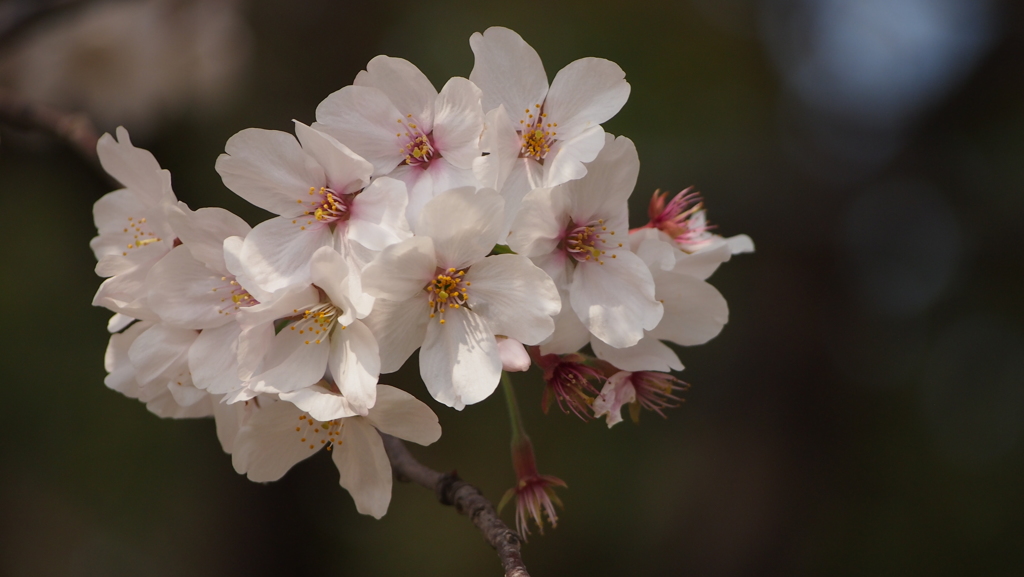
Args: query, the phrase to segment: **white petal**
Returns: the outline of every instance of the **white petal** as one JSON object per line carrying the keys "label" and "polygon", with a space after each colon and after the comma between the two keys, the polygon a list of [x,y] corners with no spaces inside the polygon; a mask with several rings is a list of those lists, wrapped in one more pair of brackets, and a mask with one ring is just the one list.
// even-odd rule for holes
{"label": "white petal", "polygon": [[616,114],[627,101],[630,91],[630,85],[624,80],[625,74],[619,66],[613,62],[599,58],[582,58],[571,63],[557,73],[550,87],[545,105],[545,111],[551,120],[558,122],[559,137],[572,138],[582,132],[602,124]]}
{"label": "white petal", "polygon": [[571,139],[555,142],[546,158],[543,182],[544,186],[553,186],[581,178],[587,173],[587,167],[583,164],[592,162],[598,155],[604,146],[606,141],[605,133],[600,126],[595,126],[578,134]]}
{"label": "white petal", "polygon": [[535,345],[550,336],[554,329],[552,317],[558,313],[561,307],[561,301],[554,283],[548,275],[522,255],[504,254],[487,257],[470,268],[465,278],[468,285],[468,304],[471,310],[484,318],[494,333],[510,337],[528,345]]}
{"label": "white petal", "polygon": [[263,290],[271,292],[294,285],[309,283],[309,264],[313,254],[321,247],[332,246],[334,241],[330,228],[312,218],[304,220],[284,217],[276,217],[263,222],[256,226],[245,239],[242,250],[241,261],[247,275]]}
{"label": "white petal", "polygon": [[381,358],[381,373],[391,373],[398,370],[415,350],[421,346],[425,339],[430,310],[426,293],[409,299],[398,301],[379,299],[375,302],[373,312],[363,320],[377,339]]}
{"label": "white petal", "polygon": [[173,202],[174,198],[170,181],[170,172],[161,169],[155,158],[149,151],[134,147],[131,142],[127,130],[119,126],[116,131],[117,137],[116,141],[109,133],[104,134],[97,143],[97,152],[103,169],[134,194],[151,202]]}
{"label": "white petal", "polygon": [[224,240],[230,237],[244,237],[251,231],[251,227],[239,217],[224,209],[213,207],[192,211],[183,202],[175,206],[168,206],[167,217],[176,235],[192,254],[194,258],[222,273],[227,272],[224,256]]}
{"label": "white petal", "polygon": [[217,437],[221,444],[224,451],[230,455],[233,451],[235,439],[245,419],[247,411],[244,403],[229,404],[222,402],[218,402],[220,399],[213,399],[213,410]]}
{"label": "white petal", "polygon": [[174,328],[164,324],[157,324],[140,334],[132,343],[127,354],[136,370],[136,378],[141,385],[153,382],[165,381],[187,369],[187,354],[189,348],[198,336],[198,331]]}
{"label": "white petal", "polygon": [[591,345],[597,357],[610,363],[620,370],[635,372],[640,371],[651,371],[668,372],[672,370],[680,371],[684,368],[675,352],[656,338],[647,334],[634,346],[622,348],[614,348],[596,338],[591,340]]}
{"label": "white petal", "polygon": [[651,331],[651,336],[685,346],[702,344],[717,336],[728,321],[728,307],[724,298],[713,286],[702,280],[687,275],[662,273],[656,277],[657,298],[664,303],[664,317],[657,327]]}
{"label": "white petal", "polygon": [[325,334],[316,335],[302,329],[291,330],[296,325],[292,324],[280,331],[274,338],[264,362],[264,370],[250,380],[253,386],[258,390],[281,392],[288,392],[312,385],[320,380],[326,372],[330,349],[329,340]]}
{"label": "white petal", "polygon": [[[602,218],[606,219],[626,212],[627,201],[635,186],[639,170],[639,161],[635,147],[630,139],[623,137],[613,138],[607,134],[605,145],[596,159],[587,166],[587,175],[580,179],[563,184],[572,202],[571,214],[575,221],[582,224],[588,223]],[[627,231],[620,231],[624,239]]]}
{"label": "white petal", "polygon": [[214,394],[224,394],[241,388],[243,384],[238,375],[238,344],[241,328],[237,323],[231,322],[221,327],[203,330],[190,348],[188,354],[188,364],[195,386]]}
{"label": "white petal", "polygon": [[209,396],[207,392],[196,388],[191,382],[187,383],[183,382],[169,382],[167,386],[170,393],[177,404],[182,407],[190,407],[204,400],[208,400]]}
{"label": "white petal", "polygon": [[453,165],[445,158],[433,159],[426,168],[406,165],[400,167],[393,172],[391,176],[406,182],[409,192],[409,205],[406,212],[410,225],[415,227],[418,222],[424,206],[437,195],[454,188],[469,187],[474,190],[480,187],[472,168],[459,168]]}
{"label": "white petal", "polygon": [[754,244],[751,238],[746,235],[742,234],[731,237],[725,239],[733,255],[747,253],[751,253],[755,251]]}
{"label": "white petal", "polygon": [[[364,290],[375,297],[401,301],[411,298],[419,294],[434,277],[437,266],[433,242],[429,237],[417,236],[387,247],[362,271],[362,281]],[[425,292],[422,301],[426,303]]]}
{"label": "white petal", "polygon": [[517,253],[531,258],[554,253],[565,235],[569,220],[570,201],[563,188],[539,188],[526,195],[523,201],[508,237],[508,245]]}
{"label": "white petal", "polygon": [[324,422],[336,419],[356,416],[360,414],[354,410],[347,398],[322,386],[322,382],[291,392],[279,394],[280,399],[291,403],[318,421]]}
{"label": "white petal", "polygon": [[496,244],[502,228],[504,202],[498,194],[488,188],[478,191],[466,187],[447,191],[437,196],[423,208],[415,234],[429,237],[433,240],[438,266],[442,268],[464,269],[486,256]]}
{"label": "white petal", "polygon": [[313,129],[298,121],[294,121],[296,135],[304,151],[316,160],[319,165],[323,168],[328,186],[337,193],[346,194],[360,190],[368,183],[373,170],[373,165],[359,156],[332,136]]}
{"label": "white petal", "polygon": [[642,338],[644,330],[652,330],[662,318],[663,306],[654,299],[654,285],[649,269],[635,254],[621,249],[614,260],[605,256],[604,265],[592,262],[581,263],[576,267],[570,289],[570,301],[573,309],[590,332],[608,344],[620,348],[634,345]]}
{"label": "white petal", "polygon": [[391,178],[382,177],[374,180],[368,187],[355,197],[350,209],[350,218],[347,224],[346,236],[350,239],[373,251],[378,251],[412,236],[406,216],[408,197],[405,183]]}
{"label": "white petal", "polygon": [[369,422],[359,417],[355,417],[345,420],[341,435],[341,443],[335,444],[332,453],[332,458],[339,471],[341,486],[348,490],[354,501],[358,512],[380,519],[386,512],[390,502],[392,485],[392,473],[390,463],[378,432]]}
{"label": "white petal", "polygon": [[482,102],[484,111],[489,111],[503,104],[514,120],[527,109],[533,110],[536,104],[543,104],[548,90],[547,77],[539,55],[516,33],[504,27],[490,27],[482,34],[474,32],[469,41],[475,57],[475,63],[469,78],[483,91]]}
{"label": "white petal", "polygon": [[241,261],[242,250],[244,245],[244,238],[236,236],[225,238],[223,244],[223,253],[226,270],[235,276],[235,280],[252,296],[259,302],[268,302],[272,297],[272,292],[263,290],[247,275]]}
{"label": "white petal", "polygon": [[128,326],[132,321],[137,320],[132,317],[119,313],[115,313],[109,320],[107,326],[108,332],[113,333],[118,333]]}
{"label": "white petal", "polygon": [[266,482],[278,480],[293,466],[318,451],[320,446],[311,447],[308,443],[298,440],[303,433],[295,431],[301,411],[289,402],[273,402],[262,405],[240,429],[235,439],[232,461],[237,472],[246,474],[251,481]]}
{"label": "white petal", "polygon": [[379,55],[370,60],[365,71],[361,71],[352,83],[357,86],[366,86],[375,88],[383,92],[403,117],[410,113],[427,133],[434,122],[433,117],[434,103],[438,95],[437,91],[429,80],[415,65],[404,59]]}
{"label": "white petal", "polygon": [[[515,223],[521,209],[522,203],[526,196],[535,189],[539,189],[544,178],[544,167],[531,158],[516,158],[500,192],[505,202],[504,234],[499,237],[502,242],[506,240],[511,231],[520,229]],[[549,224],[552,218],[558,218],[557,213],[541,218],[545,224]]]}
{"label": "white petal", "polygon": [[346,323],[350,322],[355,318],[352,309],[352,298],[360,299],[361,294],[353,294],[352,288],[358,289],[360,285],[357,280],[354,288],[350,282],[352,275],[348,265],[340,254],[331,247],[321,247],[314,254],[310,260],[310,275],[312,283],[324,291],[331,302],[337,307],[342,309],[343,313],[338,322]]}
{"label": "white petal", "polygon": [[370,411],[367,419],[381,432],[422,445],[429,445],[438,440],[441,434],[441,429],[437,417],[429,407],[405,391],[388,385],[377,385],[377,402]]}
{"label": "white petal", "polygon": [[482,187],[491,188],[498,191],[504,195],[503,186],[520,154],[521,142],[517,131],[504,106],[500,106],[485,115],[484,130],[480,137],[480,147],[483,152],[488,152],[487,156],[480,156],[473,160],[473,170]]}
{"label": "white petal", "polygon": [[460,410],[466,405],[477,403],[488,397],[496,388],[500,379],[501,363],[494,334],[481,317],[465,309],[449,309],[445,314],[445,325],[433,319],[427,325],[427,334],[420,353],[420,368],[421,376],[428,390],[437,401]]}
{"label": "white petal", "polygon": [[675,268],[680,255],[684,253],[679,249],[668,235],[655,228],[646,228],[630,233],[629,238],[632,251],[653,270],[671,270]]}
{"label": "white petal", "polygon": [[93,306],[102,306],[112,311],[130,316],[134,318],[148,320],[158,320],[157,315],[149,308],[147,300],[148,291],[145,282],[151,266],[142,265],[126,273],[120,274],[107,279],[100,285],[92,301]]}
{"label": "white petal", "polygon": [[237,133],[228,140],[225,147],[227,154],[221,154],[216,163],[216,169],[227,187],[247,201],[276,214],[290,216],[302,214],[306,207],[298,200],[304,201],[311,187],[318,189],[326,185],[326,178],[320,165],[301,148],[294,136],[284,132],[250,128]]}
{"label": "white petal", "polygon": [[345,396],[354,411],[364,416],[376,401],[377,380],[380,373],[380,354],[377,341],[367,326],[358,320],[345,327],[335,327],[331,339],[331,349],[328,367],[341,394]]}
{"label": "white petal", "polygon": [[457,167],[465,169],[471,168],[473,160],[481,155],[479,142],[483,127],[483,112],[481,106],[481,91],[471,82],[463,78],[453,77],[446,83],[436,101],[432,140],[435,147],[447,161]]}
{"label": "white petal", "polygon": [[194,257],[185,245],[180,245],[153,266],[147,277],[148,297],[152,310],[165,322],[181,328],[204,329],[217,327],[231,321],[237,305],[232,300],[232,288],[221,274],[215,272]]}
{"label": "white petal", "polygon": [[541,354],[570,354],[578,351],[587,344],[591,337],[590,333],[569,304],[567,295],[563,295],[562,311],[554,318],[555,328],[553,333],[540,347]]}
{"label": "white petal", "polygon": [[383,92],[375,88],[364,86],[347,86],[327,97],[316,109],[317,122],[313,127],[329,134],[349,147],[357,154],[373,164],[377,175],[387,174],[405,160],[404,143],[397,134],[405,133],[405,114],[399,112]]}
{"label": "white petal", "polygon": [[209,399],[200,402],[196,402],[188,406],[183,406],[179,404],[167,389],[163,389],[159,395],[146,402],[146,408],[154,414],[162,418],[186,419],[187,418],[203,418],[211,416],[213,412],[212,405]]}

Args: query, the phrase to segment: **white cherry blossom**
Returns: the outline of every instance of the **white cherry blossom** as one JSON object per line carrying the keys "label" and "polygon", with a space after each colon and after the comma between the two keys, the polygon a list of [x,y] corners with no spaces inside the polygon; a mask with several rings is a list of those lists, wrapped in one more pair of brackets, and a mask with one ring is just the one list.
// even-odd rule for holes
{"label": "white cherry blossom", "polygon": [[366,321],[380,343],[382,373],[397,371],[414,350],[422,346],[419,357],[421,376],[432,396],[441,403],[460,409],[489,397],[499,382],[502,364],[495,335],[506,336],[526,344],[536,344],[549,336],[554,328],[551,316],[557,314],[561,304],[554,284],[548,276],[523,256],[508,254],[488,256],[497,241],[503,221],[501,197],[493,191],[464,188],[444,192],[425,205],[416,228],[417,236],[387,248],[364,270],[364,287],[377,298],[374,310]]}
{"label": "white cherry blossom", "polygon": [[480,155],[479,139],[484,126],[480,90],[469,80],[457,77],[450,79],[439,93],[419,69],[407,60],[380,55],[371,60],[366,69],[358,74],[352,86],[347,86],[327,97],[317,108],[315,127],[330,134],[372,163],[375,175],[386,175],[406,183],[409,195],[408,218],[413,223],[422,207],[437,194],[452,188],[477,184],[472,164]]}
{"label": "white cherry blossom", "polygon": [[582,177],[588,171],[584,164],[595,159],[605,143],[604,132],[600,125],[614,116],[628,100],[630,88],[620,67],[611,61],[598,58],[585,58],[574,61],[558,72],[549,87],[546,73],[539,55],[518,34],[506,28],[492,27],[482,33],[474,33],[469,41],[476,59],[470,78],[482,91],[483,108],[487,113],[487,132],[482,140],[484,151],[491,153],[477,161],[477,173],[483,185],[499,190],[506,200],[506,233],[518,212],[523,196],[535,188],[550,187]]}
{"label": "white cherry blossom", "polygon": [[253,392],[288,393],[312,386],[321,380],[328,371],[350,407],[361,415],[374,405],[377,379],[381,369],[377,341],[362,320],[373,306],[373,299],[362,291],[359,277],[336,251],[324,246],[314,254],[310,264],[312,284],[274,295],[269,301],[239,311],[238,319],[242,329],[239,344],[240,375],[248,381],[247,385]]}
{"label": "white cherry blossom", "polygon": [[162,169],[150,152],[132,145],[127,131],[122,126],[116,129],[117,139],[106,133],[98,141],[97,152],[103,168],[125,187],[106,194],[95,203],[93,212],[98,235],[89,243],[97,259],[96,272],[100,277],[111,277],[102,283],[93,300],[93,305],[102,306],[123,316],[111,320],[110,329],[119,330],[133,318],[157,319],[146,304],[144,282],[150,268],[173,247],[175,236],[165,216],[165,208],[177,202],[171,187],[170,173]]}
{"label": "white cherry blossom", "polygon": [[441,429],[433,412],[425,405],[404,391],[385,385],[376,385],[377,404],[361,417],[353,410],[341,411],[338,417],[327,420],[315,419],[293,404],[283,401],[264,403],[246,421],[235,438],[232,459],[236,471],[257,482],[273,481],[281,478],[291,467],[322,449],[329,451],[340,474],[340,484],[349,491],[359,512],[380,519],[386,512],[391,499],[392,471],[383,443],[377,431],[423,445],[429,445],[440,437]]}
{"label": "white cherry blossom", "polygon": [[284,132],[247,128],[229,139],[215,166],[227,187],[253,204],[279,215],[256,226],[245,239],[240,257],[245,271],[259,287],[269,292],[309,282],[309,266],[312,255],[321,247],[333,247],[358,267],[386,246],[411,236],[405,216],[406,192],[403,184],[393,179],[379,178],[370,183],[373,166],[332,137],[295,121],[296,138]]}
{"label": "white cherry blossom", "polygon": [[526,256],[550,275],[575,314],[574,320],[564,305],[553,340],[565,339],[564,333],[582,324],[589,332],[612,347],[621,348],[635,345],[643,337],[643,331],[655,328],[663,316],[663,307],[655,298],[654,283],[647,265],[630,250],[627,200],[635,184],[640,164],[633,143],[627,138],[609,136],[599,156],[588,165],[586,177],[551,188],[536,189],[526,196],[508,239],[509,246],[518,253]]}

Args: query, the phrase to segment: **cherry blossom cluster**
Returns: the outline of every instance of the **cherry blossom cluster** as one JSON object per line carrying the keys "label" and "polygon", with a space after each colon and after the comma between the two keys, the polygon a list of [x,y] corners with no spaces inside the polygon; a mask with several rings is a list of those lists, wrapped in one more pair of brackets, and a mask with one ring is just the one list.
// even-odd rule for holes
{"label": "cherry blossom cluster", "polygon": [[[632,140],[607,134],[601,126],[624,106],[631,89],[618,65],[600,58],[582,58],[561,69],[550,83],[538,54],[509,29],[491,28],[469,39],[476,60],[469,78],[452,78],[439,90],[407,60],[378,55],[346,86],[319,103],[313,125],[294,122],[294,133],[250,128],[231,136],[215,166],[228,189],[275,216],[253,227],[220,207],[192,210],[174,197],[170,176],[149,152],[133,146],[125,129],[101,137],[97,150],[104,169],[124,186],[95,203],[97,274],[105,278],[93,302],[114,312],[105,363],[108,387],[141,401],[157,416],[179,418],[215,416],[219,439],[237,471],[256,481],[273,481],[322,448],[330,453],[359,511],[380,518],[390,502],[392,474],[379,432],[427,445],[442,433],[434,412],[406,391],[381,383],[381,376],[398,371],[417,349],[421,379],[435,401],[460,410],[492,395],[507,372],[539,368],[546,384],[545,401],[586,420],[603,416],[609,427],[622,420],[622,409],[662,411],[678,403],[685,385],[670,373],[684,368],[670,343],[686,346],[704,343],[719,333],[729,316],[726,301],[706,280],[732,254],[754,250],[748,237],[723,238],[712,232],[698,194],[653,195],[648,224],[631,231],[627,203],[637,181],[639,160]],[[531,444],[514,421],[518,529],[525,535],[527,519],[556,521],[551,488],[564,482],[537,473]]]}

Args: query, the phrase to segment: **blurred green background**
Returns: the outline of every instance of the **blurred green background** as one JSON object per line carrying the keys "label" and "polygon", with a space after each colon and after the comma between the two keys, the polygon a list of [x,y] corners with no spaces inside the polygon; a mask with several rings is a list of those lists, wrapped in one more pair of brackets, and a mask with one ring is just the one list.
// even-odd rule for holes
{"label": "blurred green background", "polygon": [[[0,43],[0,87],[94,116],[104,131],[121,124],[172,173],[175,192],[192,207],[225,206],[254,224],[266,217],[222,186],[213,164],[231,134],[250,126],[290,131],[292,118],[311,123],[317,102],[348,83],[378,53],[408,58],[439,85],[473,67],[468,36],[495,24],[513,28],[538,50],[550,76],[577,57],[602,56],[620,64],[633,88],[628,105],[604,128],[635,140],[642,164],[630,220],[640,226],[651,191],[698,187],[721,234],[750,234],[758,252],[734,258],[710,279],[730,303],[731,319],[722,334],[707,345],[679,350],[691,388],[683,407],[613,428],[540,408],[541,385],[535,372],[515,377],[542,473],[559,476],[569,484],[557,529],[530,538],[523,555],[533,575],[1024,575],[1024,248],[1024,15],[1019,4],[971,0],[731,0],[514,2],[189,2],[147,1],[141,16],[113,16],[77,33],[99,2],[76,2]],[[211,421],[164,421],[103,385],[107,311],[89,306],[94,291],[91,204],[111,188],[70,150],[45,137],[0,126],[0,315],[6,327],[0,352],[0,575],[13,576],[500,575],[497,558],[468,522],[418,486],[396,485],[390,511],[380,522],[357,514],[326,454],[303,462],[277,483],[259,486],[236,474],[218,444]],[[496,501],[513,481],[503,400],[499,394],[460,413],[431,402],[446,433],[436,445],[413,450],[430,467],[457,471]],[[384,380],[426,397],[413,363]],[[30,1],[0,1],[0,18],[31,6]]]}

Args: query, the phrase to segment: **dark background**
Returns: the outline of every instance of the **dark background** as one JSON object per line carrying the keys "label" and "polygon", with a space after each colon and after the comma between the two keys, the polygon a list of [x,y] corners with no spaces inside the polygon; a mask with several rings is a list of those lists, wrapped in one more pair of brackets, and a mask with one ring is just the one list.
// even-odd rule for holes
{"label": "dark background", "polygon": [[[730,324],[708,345],[679,350],[691,388],[684,407],[613,428],[540,409],[541,386],[535,372],[516,378],[541,471],[566,480],[559,526],[525,545],[524,557],[533,575],[1024,575],[1024,268],[1024,19],[1018,4],[965,0],[747,0],[515,2],[260,2],[234,4],[242,29],[201,59],[232,56],[208,96],[181,98],[121,121],[116,96],[100,124],[107,131],[121,123],[172,172],[175,193],[192,207],[224,206],[255,224],[265,217],[222,186],[213,164],[231,134],[251,126],[291,131],[291,118],[310,123],[319,100],[348,83],[376,53],[408,58],[440,87],[450,75],[468,76],[473,61],[467,38],[493,24],[512,27],[540,52],[550,76],[577,57],[601,56],[619,63],[632,86],[630,101],[604,128],[635,140],[643,167],[631,208],[634,227],[643,223],[650,192],[697,185],[721,234],[750,234],[758,252],[734,258],[710,279],[731,304]],[[0,575],[26,575],[500,575],[497,558],[469,523],[418,486],[396,485],[390,511],[380,522],[357,514],[329,459],[321,453],[276,483],[259,486],[234,473],[209,421],[165,421],[102,385],[107,312],[89,305],[99,280],[93,273],[91,204],[110,189],[79,156],[53,140],[0,127],[0,339]],[[503,400],[499,394],[460,413],[431,402],[446,433],[436,445],[413,450],[430,467],[457,471],[496,501],[513,481]],[[0,46],[0,62],[11,66],[34,39],[82,16],[74,6]],[[71,108],[86,90],[69,80],[48,99]],[[426,397],[413,364],[387,381]],[[118,65],[104,71],[131,88],[135,72]],[[7,74],[0,86],[28,92],[25,75]]]}

